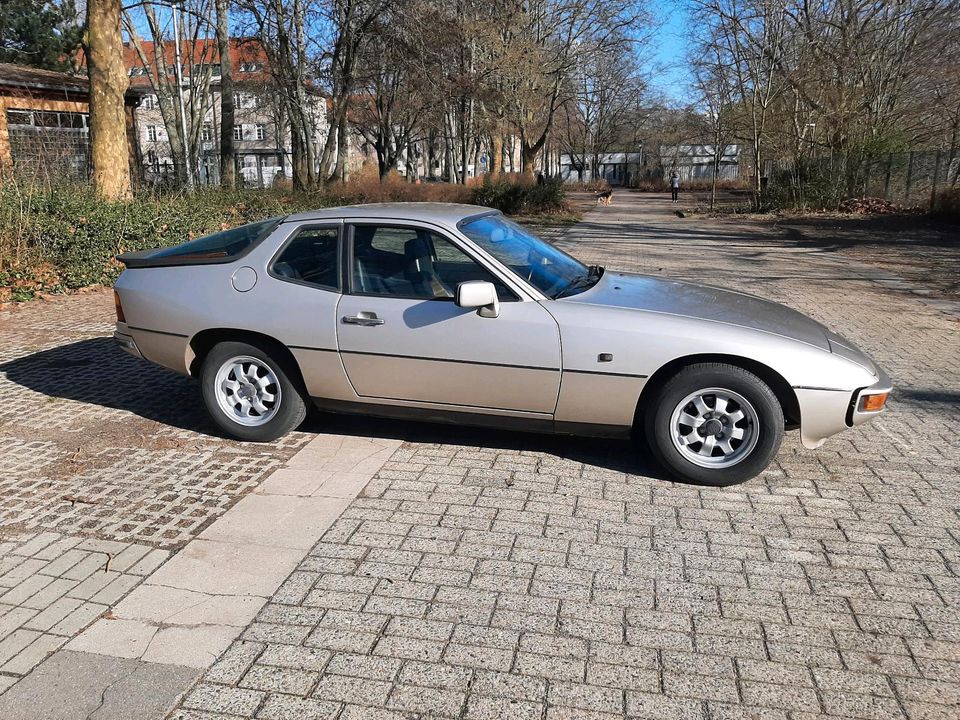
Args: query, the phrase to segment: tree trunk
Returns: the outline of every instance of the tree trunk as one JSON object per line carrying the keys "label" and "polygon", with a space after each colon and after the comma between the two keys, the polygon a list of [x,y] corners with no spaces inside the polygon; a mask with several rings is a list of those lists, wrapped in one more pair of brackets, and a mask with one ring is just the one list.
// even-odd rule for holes
{"label": "tree trunk", "polygon": [[495,132],[492,137],[492,148],[490,154],[490,158],[489,171],[491,176],[495,178],[503,171],[502,162],[504,145],[503,141],[503,137],[500,133]]}
{"label": "tree trunk", "polygon": [[538,157],[540,148],[538,147],[529,145],[525,139],[521,138],[521,158],[520,169],[522,174],[526,176],[532,177],[534,172],[534,167]]}
{"label": "tree trunk", "polygon": [[229,0],[216,0],[216,32],[220,62],[220,135],[219,139],[220,155],[220,182],[222,187],[233,189],[236,185],[236,162],[233,131],[235,120],[234,89],[232,74],[232,64],[229,49]]}
{"label": "tree trunk", "polygon": [[348,143],[347,132],[347,123],[345,119],[339,125],[337,137],[337,157],[333,175],[336,180],[340,182],[346,182],[347,178]]}
{"label": "tree trunk", "polygon": [[123,59],[123,50],[120,26],[121,20],[121,0],[87,0],[88,56],[90,86],[89,105],[92,180],[96,193],[107,201],[131,198],[131,182],[129,164],[129,152],[126,130],[124,95],[129,82]]}

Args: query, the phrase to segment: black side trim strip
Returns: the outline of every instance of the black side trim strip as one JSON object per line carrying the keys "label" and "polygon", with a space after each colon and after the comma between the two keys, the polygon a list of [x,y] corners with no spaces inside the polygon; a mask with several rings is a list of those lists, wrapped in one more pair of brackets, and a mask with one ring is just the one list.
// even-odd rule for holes
{"label": "black side trim strip", "polygon": [[793,389],[811,390],[820,391],[842,392],[846,392],[845,390],[837,388],[824,387],[808,386],[793,386]]}
{"label": "black side trim strip", "polygon": [[619,373],[611,372],[587,370],[569,369],[565,369],[563,373],[570,373],[622,377],[644,379],[649,377],[648,375],[640,374]]}
{"label": "black side trim strip", "polygon": [[183,338],[189,337],[188,335],[164,331],[161,331],[128,325],[128,329],[132,330],[139,331],[168,336]]}
{"label": "black side trim strip", "polygon": [[517,430],[551,434],[554,429],[553,417],[523,417],[511,415],[490,414],[451,409],[446,410],[398,405],[376,404],[352,401],[333,400],[313,397],[313,402],[323,410],[360,415],[367,415],[402,420],[412,420],[450,424],[470,425],[508,430]]}
{"label": "black side trim strip", "polygon": [[304,350],[320,352],[337,352],[337,350],[333,348],[325,348],[317,347],[303,346],[287,345],[288,349],[295,350]]}
{"label": "black side trim strip", "polygon": [[401,355],[397,354],[341,350],[341,354],[361,355],[365,356],[386,357],[415,360],[438,362],[463,364],[520,369],[525,369],[555,372],[560,372],[559,368],[536,366],[531,366],[497,363],[478,361],[418,356]]}

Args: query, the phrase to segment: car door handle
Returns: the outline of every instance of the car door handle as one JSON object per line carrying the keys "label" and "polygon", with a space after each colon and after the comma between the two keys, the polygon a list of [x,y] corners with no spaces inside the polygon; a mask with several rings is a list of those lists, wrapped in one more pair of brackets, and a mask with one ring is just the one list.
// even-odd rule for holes
{"label": "car door handle", "polygon": [[342,316],[342,322],[346,324],[351,324],[363,326],[377,326],[385,324],[385,320],[378,318],[376,313],[368,311],[362,311],[354,316]]}

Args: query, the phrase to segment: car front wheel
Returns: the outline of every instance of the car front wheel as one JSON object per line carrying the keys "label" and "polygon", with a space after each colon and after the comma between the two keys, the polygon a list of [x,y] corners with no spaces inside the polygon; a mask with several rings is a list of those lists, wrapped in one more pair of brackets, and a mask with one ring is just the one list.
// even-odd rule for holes
{"label": "car front wheel", "polygon": [[684,368],[665,383],[649,406],[645,419],[645,433],[653,454],[676,477],[699,484],[721,486],[743,482],[762,472],[776,455],[783,437],[784,421],[782,409],[774,393],[759,377],[739,367],[718,363],[700,363]]}
{"label": "car front wheel", "polygon": [[265,442],[276,439],[299,426],[307,415],[303,395],[295,383],[296,373],[289,363],[257,346],[240,342],[222,342],[213,347],[204,360],[201,372],[202,395],[208,412],[215,423],[227,434],[244,441]]}

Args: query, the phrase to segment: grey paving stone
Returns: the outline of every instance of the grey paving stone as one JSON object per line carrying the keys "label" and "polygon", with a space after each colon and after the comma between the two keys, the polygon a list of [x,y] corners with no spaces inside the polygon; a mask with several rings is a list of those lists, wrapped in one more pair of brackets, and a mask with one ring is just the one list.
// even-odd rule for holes
{"label": "grey paving stone", "polygon": [[466,697],[465,693],[454,690],[401,685],[396,685],[391,692],[387,704],[388,708],[425,714],[429,716],[450,717],[458,717],[465,702]]}
{"label": "grey paving stone", "polygon": [[279,694],[273,694],[268,696],[263,705],[256,714],[257,720],[332,720],[336,717],[342,706],[338,703],[322,701],[311,698],[302,698]]}
{"label": "grey paving stone", "polygon": [[473,680],[473,672],[468,668],[454,666],[446,664],[407,661],[404,665],[399,677],[399,683],[407,685],[416,685],[465,691],[468,690]]}
{"label": "grey paving stone", "polygon": [[288,645],[275,645],[267,644],[260,655],[256,659],[260,664],[304,670],[323,670],[332,654],[328,651],[323,649]]}
{"label": "grey paving stone", "polygon": [[447,663],[480,669],[504,671],[509,670],[513,663],[515,650],[495,647],[467,645],[451,642],[446,648],[443,654],[443,658]]}
{"label": "grey paving stone", "polygon": [[336,653],[325,667],[325,673],[344,675],[361,678],[389,681],[396,677],[403,662],[398,659],[357,654],[345,653]]}
{"label": "grey paving stone", "polygon": [[250,668],[244,675],[238,687],[271,692],[275,692],[303,696],[308,695],[316,683],[319,677],[319,673],[257,664]]}
{"label": "grey paving stone", "polygon": [[513,699],[488,697],[480,695],[473,695],[468,703],[465,716],[469,720],[488,720],[493,717],[499,720],[541,720],[545,709],[542,704]]}
{"label": "grey paving stone", "polygon": [[335,675],[326,675],[321,677],[317,686],[313,693],[314,697],[332,701],[357,704],[378,707],[384,706],[391,686],[389,682],[364,679]]}
{"label": "grey paving stone", "polygon": [[212,712],[245,716],[251,717],[263,701],[266,695],[262,692],[202,683],[197,686],[185,697],[183,704],[184,708],[202,710]]}

